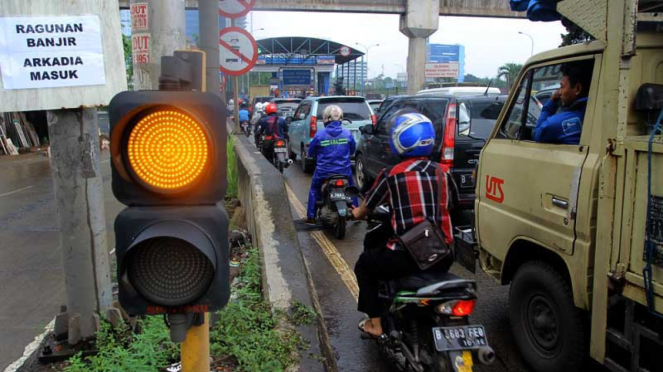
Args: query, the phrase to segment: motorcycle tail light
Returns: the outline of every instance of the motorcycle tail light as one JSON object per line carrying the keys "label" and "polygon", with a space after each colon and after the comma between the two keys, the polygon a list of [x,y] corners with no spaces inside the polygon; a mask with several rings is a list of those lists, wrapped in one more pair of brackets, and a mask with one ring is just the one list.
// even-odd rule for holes
{"label": "motorcycle tail light", "polygon": [[435,307],[435,311],[440,314],[447,315],[451,315],[461,317],[472,315],[476,300],[458,300],[456,301],[450,301],[439,304]]}
{"label": "motorcycle tail light", "polygon": [[284,141],[280,140],[276,142],[276,146],[280,147],[285,146],[285,145]]}
{"label": "motorcycle tail light", "polygon": [[473,312],[476,300],[460,300],[456,302],[456,303],[453,307],[452,312],[454,316],[468,316],[472,314]]}
{"label": "motorcycle tail light", "polygon": [[273,137],[271,136],[265,136],[265,140],[272,140]]}
{"label": "motorcycle tail light", "polygon": [[344,186],[344,181],[339,179],[338,181],[337,179],[335,184],[337,187],[341,187]]}

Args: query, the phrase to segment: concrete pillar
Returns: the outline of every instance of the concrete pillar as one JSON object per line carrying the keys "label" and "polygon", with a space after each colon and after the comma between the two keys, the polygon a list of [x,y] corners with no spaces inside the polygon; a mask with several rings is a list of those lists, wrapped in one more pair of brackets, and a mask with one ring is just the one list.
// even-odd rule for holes
{"label": "concrete pillar", "polygon": [[219,57],[219,19],[218,10],[219,4],[218,0],[199,0],[199,37],[201,50],[206,53],[206,75],[207,91],[220,97]]}
{"label": "concrete pillar", "polygon": [[47,111],[47,118],[49,134],[51,141],[51,164],[59,226],[59,242],[62,253],[67,301],[69,344],[75,344],[82,338],[90,338],[98,328],[98,314],[103,314],[111,307],[112,295],[105,219],[102,175],[100,169],[97,113],[95,107],[82,109]]}
{"label": "concrete pillar", "polygon": [[[132,24],[133,64],[133,82],[134,90],[158,90],[158,80],[161,70],[161,56],[172,56],[174,51],[185,49],[186,45],[185,14],[185,0],[131,0],[129,4],[142,3],[147,3],[147,29],[138,29],[137,25]],[[137,54],[145,50],[149,51],[147,59]],[[139,47],[134,44],[139,43]]]}
{"label": "concrete pillar", "polygon": [[400,31],[409,38],[409,46],[407,62],[408,83],[407,94],[413,94],[422,89],[425,81],[424,73],[426,53],[426,38],[433,34],[438,29],[439,21],[439,0],[407,0],[407,5],[406,14],[400,16]]}

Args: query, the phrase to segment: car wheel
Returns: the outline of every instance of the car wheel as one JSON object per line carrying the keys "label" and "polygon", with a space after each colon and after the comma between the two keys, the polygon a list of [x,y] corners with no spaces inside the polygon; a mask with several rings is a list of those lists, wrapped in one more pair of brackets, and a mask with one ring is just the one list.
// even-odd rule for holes
{"label": "car wheel", "polygon": [[580,310],[575,307],[570,283],[552,266],[542,261],[534,261],[525,264],[518,269],[511,285],[509,297],[509,314],[513,336],[523,357],[537,372],[554,372],[559,371],[572,372],[581,370],[585,347],[584,329]]}
{"label": "car wheel", "polygon": [[307,174],[309,174],[313,172],[313,167],[311,163],[307,159],[305,147],[302,143],[301,148],[300,156],[301,158],[301,163],[302,171]]}
{"label": "car wheel", "polygon": [[357,186],[361,192],[366,192],[372,184],[372,182],[366,171],[365,162],[359,153],[356,158],[355,167],[356,168],[355,175]]}

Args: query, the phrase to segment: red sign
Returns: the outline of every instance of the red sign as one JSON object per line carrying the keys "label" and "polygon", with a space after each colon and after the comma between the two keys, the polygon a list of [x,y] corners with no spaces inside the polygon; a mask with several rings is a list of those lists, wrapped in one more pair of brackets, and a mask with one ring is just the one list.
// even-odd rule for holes
{"label": "red sign", "polygon": [[496,177],[492,177],[488,175],[486,177],[486,197],[491,200],[501,204],[504,200],[504,195],[502,187],[503,183],[504,185],[504,180]]}
{"label": "red sign", "polygon": [[232,19],[240,17],[247,14],[251,10],[255,4],[257,0],[219,0],[219,15]]}
{"label": "red sign", "polygon": [[238,76],[248,72],[255,64],[258,58],[258,50],[256,42],[248,32],[238,27],[231,27],[222,29],[219,34],[220,54],[220,69],[223,73],[234,76]]}
{"label": "red sign", "polygon": [[150,33],[145,33],[143,34],[132,34],[132,52],[133,64],[149,64],[150,62],[149,54],[150,44]]}
{"label": "red sign", "polygon": [[148,29],[148,3],[135,3],[130,6],[131,21],[131,25],[132,31],[139,31]]}

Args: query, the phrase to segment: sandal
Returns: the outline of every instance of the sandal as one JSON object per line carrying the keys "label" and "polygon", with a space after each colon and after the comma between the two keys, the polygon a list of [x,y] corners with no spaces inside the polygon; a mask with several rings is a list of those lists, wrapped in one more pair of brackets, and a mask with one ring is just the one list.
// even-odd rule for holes
{"label": "sandal", "polygon": [[376,336],[366,331],[365,328],[366,322],[370,320],[370,318],[366,318],[361,320],[358,324],[358,329],[359,329],[361,333],[360,337],[363,339],[380,339],[385,334],[378,336]]}

